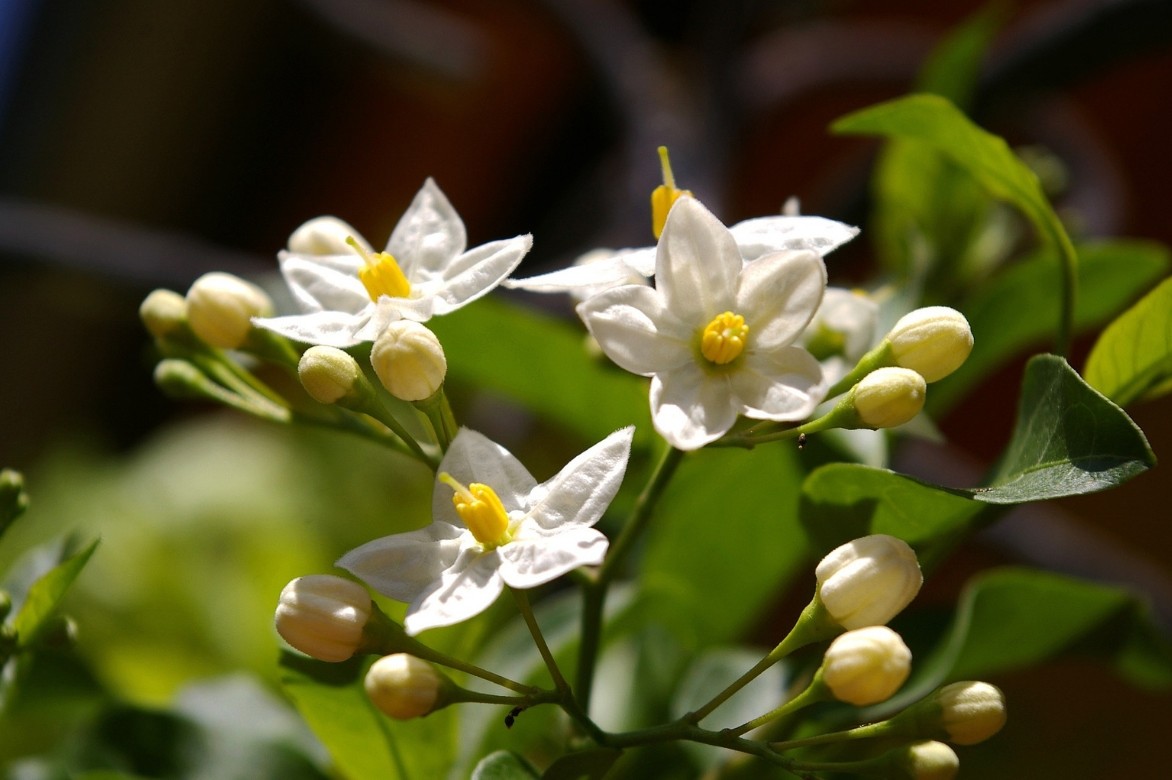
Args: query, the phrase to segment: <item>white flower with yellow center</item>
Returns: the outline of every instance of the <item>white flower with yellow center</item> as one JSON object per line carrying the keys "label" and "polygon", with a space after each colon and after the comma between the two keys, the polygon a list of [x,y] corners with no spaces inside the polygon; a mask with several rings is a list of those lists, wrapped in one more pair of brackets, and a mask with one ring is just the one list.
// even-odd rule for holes
{"label": "white flower with yellow center", "polygon": [[727,433],[739,415],[762,420],[795,421],[807,418],[827,391],[820,365],[807,350],[794,345],[820,305],[826,284],[826,270],[820,255],[810,250],[770,252],[747,264],[731,232],[694,198],[680,198],[670,212],[658,246],[655,272],[656,288],[632,284],[603,291],[579,305],[577,311],[605,353],[623,369],[651,378],[650,400],[654,427],[675,447],[686,450],[697,449]]}
{"label": "white flower with yellow center", "polygon": [[433,500],[433,522],[423,529],[376,539],[345,554],[337,563],[386,596],[410,604],[403,624],[408,634],[461,622],[487,609],[506,586],[525,589],[544,584],[580,566],[601,564],[609,544],[606,536],[592,527],[601,517],[620,486],[627,464],[634,427],[617,431],[575,458],[550,480],[540,484],[507,450],[475,431],[460,429],[439,467]]}
{"label": "white flower with yellow center", "polygon": [[305,225],[290,238],[290,250],[279,253],[280,269],[303,314],[254,319],[255,324],[300,342],[344,348],[375,339],[388,322],[403,318],[423,323],[434,316],[447,314],[488,293],[516,268],[533,243],[530,235],[495,241],[467,250],[464,223],[436,184],[429,177],[396,226],[383,252],[373,252],[367,242],[358,235],[340,236],[349,226],[334,218],[320,218]]}

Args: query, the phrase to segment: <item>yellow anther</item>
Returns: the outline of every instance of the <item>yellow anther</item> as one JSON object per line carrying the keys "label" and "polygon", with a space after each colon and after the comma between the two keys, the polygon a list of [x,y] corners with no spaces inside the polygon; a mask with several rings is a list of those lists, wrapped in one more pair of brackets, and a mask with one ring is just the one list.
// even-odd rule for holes
{"label": "yellow anther", "polygon": [[372,301],[377,301],[381,295],[404,298],[409,296],[411,289],[410,284],[393,256],[387,252],[374,253],[368,252],[351,236],[345,240],[365,261],[366,265],[358,270],[358,276],[368,293]]}
{"label": "yellow anther", "polygon": [[749,330],[742,316],[726,311],[713,319],[704,329],[701,335],[700,352],[706,359],[717,365],[725,365],[736,359],[743,351],[747,342]]}
{"label": "yellow anther", "polygon": [[496,493],[489,486],[474,482],[465,487],[446,472],[441,472],[436,478],[456,491],[452,498],[453,504],[459,516],[475,537],[487,549],[494,549],[509,541],[509,517]]}
{"label": "yellow anther", "polygon": [[671,167],[666,146],[658,147],[664,183],[656,187],[651,194],[652,224],[653,234],[656,239],[660,237],[670,209],[681,196],[692,196],[691,191],[677,189]]}

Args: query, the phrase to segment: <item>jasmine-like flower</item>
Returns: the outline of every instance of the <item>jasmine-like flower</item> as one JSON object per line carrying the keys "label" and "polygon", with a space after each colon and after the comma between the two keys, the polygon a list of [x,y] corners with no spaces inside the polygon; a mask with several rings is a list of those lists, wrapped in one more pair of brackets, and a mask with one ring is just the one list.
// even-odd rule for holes
{"label": "jasmine-like flower", "polygon": [[652,378],[650,396],[653,421],[657,431],[675,447],[686,450],[697,449],[727,433],[739,415],[761,420],[792,421],[807,418],[826,392],[821,367],[810,353],[794,344],[818,309],[826,283],[826,270],[819,254],[809,250],[772,252],[747,263],[730,231],[694,198],[681,198],[671,210],[656,252],[656,288],[629,284],[601,292],[578,306],[580,316],[605,353],[623,369]]}
{"label": "jasmine-like flower", "polygon": [[345,223],[336,220],[309,235],[299,229],[289,247],[309,251],[282,251],[279,256],[282,271],[302,314],[256,319],[255,324],[297,341],[342,348],[374,340],[388,323],[401,318],[423,323],[434,316],[447,314],[488,293],[513,271],[533,244],[529,235],[490,242],[466,251],[466,235],[463,222],[435,183],[429,178],[393,231],[384,252],[375,253],[361,236],[348,236],[346,242],[352,251],[338,254],[337,229]]}
{"label": "jasmine-like flower", "polygon": [[628,462],[633,426],[619,430],[574,459],[546,483],[539,484],[507,450],[475,431],[460,429],[439,467],[433,500],[433,523],[422,529],[377,539],[347,553],[337,563],[389,598],[409,603],[404,625],[408,634],[461,622],[488,608],[506,586],[525,589],[544,584],[580,566],[601,564],[608,546],[608,538],[592,527],[601,517],[620,486]]}

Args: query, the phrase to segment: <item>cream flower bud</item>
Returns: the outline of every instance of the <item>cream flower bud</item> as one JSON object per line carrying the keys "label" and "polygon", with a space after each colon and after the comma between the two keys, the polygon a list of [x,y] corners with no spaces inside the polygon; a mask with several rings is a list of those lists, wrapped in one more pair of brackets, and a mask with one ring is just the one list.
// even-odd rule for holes
{"label": "cream flower bud", "polygon": [[898,777],[905,777],[909,780],[953,780],[959,769],[959,761],[957,755],[947,744],[936,741],[926,741],[910,745],[898,751],[895,757],[896,769],[902,773]]}
{"label": "cream flower bud", "polygon": [[145,298],[139,309],[140,318],[148,332],[157,339],[166,338],[187,323],[187,304],[185,298],[176,292],[165,289],[155,289]]}
{"label": "cream flower bud", "polygon": [[837,548],[824,557],[816,568],[817,596],[833,620],[848,630],[876,625],[884,625],[907,606],[919,591],[923,579],[915,553],[905,542],[893,536],[878,534],[854,540]]}
{"label": "cream flower bud", "polygon": [[238,349],[246,340],[253,328],[251,318],[270,316],[273,312],[272,301],[264,291],[255,285],[231,274],[220,272],[211,272],[200,277],[193,283],[186,296],[188,321],[192,330],[198,337],[211,346],[227,349]]}
{"label": "cream flower bud", "polygon": [[447,364],[443,348],[434,333],[420,323],[408,320],[399,320],[390,323],[374,342],[371,352],[371,363],[381,383],[395,397],[408,402],[422,401],[434,395],[442,385],[446,374]]}
{"label": "cream flower bud", "polygon": [[823,681],[837,699],[856,706],[865,706],[882,702],[889,698],[902,686],[910,673],[911,653],[898,633],[885,626],[869,626],[842,634],[831,643],[824,656],[821,672]]}
{"label": "cream flower bud", "polygon": [[968,322],[964,315],[952,308],[940,306],[919,308],[903,316],[895,325],[887,336],[897,365],[917,371],[929,383],[944,378],[964,363],[971,351],[973,344],[973,336]]}
{"label": "cream flower bud", "polygon": [[851,395],[854,408],[862,425],[874,429],[895,427],[913,419],[923,409],[926,393],[926,383],[924,378],[912,369],[895,367],[883,367],[869,373],[854,388]]}
{"label": "cream flower bud", "polygon": [[353,237],[368,253],[372,249],[353,227],[344,221],[332,216],[322,216],[307,221],[290,235],[287,245],[289,251],[300,254],[319,255],[352,255],[354,250],[347,242],[347,238]]}
{"label": "cream flower bud", "polygon": [[326,346],[312,346],[301,356],[298,367],[299,378],[307,393],[315,400],[323,404],[332,404],[349,395],[353,394],[362,374],[361,368],[355,359],[343,350]]}
{"label": "cream flower bud", "polygon": [[349,659],[362,644],[364,628],[371,615],[372,601],[366,589],[355,582],[331,575],[310,575],[292,580],[282,591],[276,611],[275,622],[277,631],[291,646],[316,659],[329,662],[340,662]]}
{"label": "cream flower bud", "polygon": [[364,686],[368,696],[378,709],[392,718],[403,720],[424,716],[441,707],[446,703],[442,694],[450,684],[430,663],[405,653],[398,653],[382,657],[374,662],[368,671],[364,681]]}
{"label": "cream flower bud", "polygon": [[966,681],[951,684],[939,689],[934,698],[940,708],[939,719],[949,741],[961,745],[972,745],[983,741],[994,735],[1004,726],[1007,717],[1004,694],[995,686],[984,682]]}

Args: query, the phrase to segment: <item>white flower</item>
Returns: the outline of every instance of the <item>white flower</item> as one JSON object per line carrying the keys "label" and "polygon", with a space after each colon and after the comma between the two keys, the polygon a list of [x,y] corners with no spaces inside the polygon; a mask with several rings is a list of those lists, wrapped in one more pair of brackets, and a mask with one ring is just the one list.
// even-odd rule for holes
{"label": "white flower", "polygon": [[[506,279],[502,284],[506,287],[544,293],[568,293],[581,300],[611,287],[640,282],[654,275],[656,268],[656,246],[613,250],[595,250],[582,256],[570,267],[522,279]],[[785,250],[810,250],[822,257],[858,234],[858,228],[822,217],[785,215],[749,219],[738,223],[729,228],[741,256],[746,261],[752,261],[764,255]]]}
{"label": "white flower", "polygon": [[835,287],[827,287],[822,304],[799,341],[821,361],[828,384],[832,385],[848,373],[871,347],[875,338],[875,330],[878,318],[878,304],[864,293]]}
{"label": "white flower", "polygon": [[761,420],[792,421],[808,417],[827,390],[819,364],[806,350],[793,345],[819,306],[827,280],[822,258],[812,251],[776,251],[746,263],[732,234],[694,198],[682,198],[673,206],[658,246],[655,288],[632,284],[606,290],[580,304],[577,311],[605,353],[623,369],[652,378],[650,396],[654,427],[675,447],[686,450],[697,449],[727,433],[739,415]]}
{"label": "white flower", "polygon": [[[282,251],[279,256],[281,271],[303,314],[257,319],[255,324],[297,341],[342,348],[375,339],[388,322],[403,318],[423,323],[434,316],[447,314],[488,293],[516,268],[533,243],[530,235],[490,242],[466,251],[466,235],[463,222],[435,183],[429,178],[396,226],[383,253],[373,253],[361,236],[352,236],[352,251],[340,254]],[[336,220],[307,238],[300,229],[290,243],[292,248],[338,250],[336,231],[341,222]]]}
{"label": "white flower", "polygon": [[574,459],[552,478],[540,485],[508,451],[477,432],[461,428],[440,465],[433,497],[433,523],[423,529],[377,539],[347,553],[337,563],[388,597],[409,603],[404,625],[409,636],[430,628],[458,623],[487,609],[506,586],[525,589],[544,584],[580,566],[601,564],[608,545],[607,537],[593,528],[618,490],[628,462],[633,426],[619,430]]}

